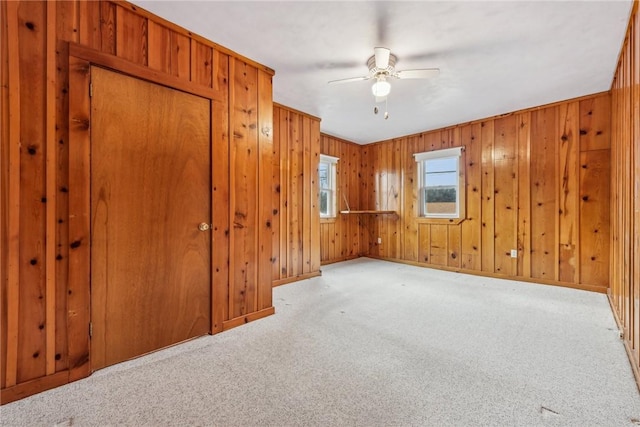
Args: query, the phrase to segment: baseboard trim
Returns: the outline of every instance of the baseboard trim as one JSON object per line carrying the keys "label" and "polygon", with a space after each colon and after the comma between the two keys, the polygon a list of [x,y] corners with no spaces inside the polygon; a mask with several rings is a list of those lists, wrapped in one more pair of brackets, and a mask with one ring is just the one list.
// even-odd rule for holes
{"label": "baseboard trim", "polygon": [[610,293],[607,293],[607,297],[612,313],[620,334],[625,350],[627,354],[638,390],[640,391],[640,362],[637,358],[637,354],[631,349],[630,341],[626,339],[624,326],[619,317]]}
{"label": "baseboard trim", "polygon": [[329,260],[321,261],[321,265],[327,265],[335,263],[340,262],[346,261],[359,258],[364,256],[365,257],[367,256],[365,255],[350,255],[350,256],[333,259]]}
{"label": "baseboard trim", "polygon": [[225,331],[261,318],[266,317],[275,313],[275,309],[273,306],[271,307],[231,319],[223,322],[223,331]]}
{"label": "baseboard trim", "polygon": [[607,294],[609,287],[601,286],[582,284],[578,284],[534,278],[530,278],[518,276],[511,276],[475,270],[421,263],[420,262],[403,260],[394,258],[383,257],[372,255],[365,255],[365,257],[421,267],[467,274],[500,279],[521,281],[526,282],[540,284],[563,287],[600,293]]}
{"label": "baseboard trim", "polygon": [[318,271],[307,273],[300,274],[298,275],[285,278],[272,281],[272,287],[275,287],[294,282],[310,278],[315,277],[321,276],[321,271]]}
{"label": "baseboard trim", "polygon": [[24,382],[8,388],[0,390],[0,404],[4,405],[44,391],[52,389],[69,383],[69,371],[65,370],[51,375]]}

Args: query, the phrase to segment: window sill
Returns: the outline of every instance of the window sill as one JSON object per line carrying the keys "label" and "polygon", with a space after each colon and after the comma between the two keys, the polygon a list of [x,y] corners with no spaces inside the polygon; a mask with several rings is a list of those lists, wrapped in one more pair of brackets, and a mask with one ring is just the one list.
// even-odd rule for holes
{"label": "window sill", "polygon": [[463,222],[466,218],[434,218],[422,217],[418,217],[416,222],[423,224],[440,224],[453,225],[457,225]]}
{"label": "window sill", "polygon": [[320,219],[320,223],[335,223],[337,219],[337,217],[321,217]]}

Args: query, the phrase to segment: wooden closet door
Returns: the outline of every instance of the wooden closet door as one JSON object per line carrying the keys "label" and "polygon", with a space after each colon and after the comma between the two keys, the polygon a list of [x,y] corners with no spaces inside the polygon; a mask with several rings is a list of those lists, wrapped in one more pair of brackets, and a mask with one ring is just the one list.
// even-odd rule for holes
{"label": "wooden closet door", "polygon": [[91,131],[91,315],[92,322],[91,363],[93,371],[209,332],[211,313],[210,231],[199,231],[199,224],[212,222],[211,204],[210,101],[200,97],[92,66]]}

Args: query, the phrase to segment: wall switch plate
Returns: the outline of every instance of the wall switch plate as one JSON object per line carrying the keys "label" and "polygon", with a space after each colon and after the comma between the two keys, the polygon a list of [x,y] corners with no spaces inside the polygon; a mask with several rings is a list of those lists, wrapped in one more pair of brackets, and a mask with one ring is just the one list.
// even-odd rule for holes
{"label": "wall switch plate", "polygon": [[516,249],[512,249],[510,255],[513,258],[517,258],[517,251]]}
{"label": "wall switch plate", "polygon": [[377,238],[377,243],[380,244],[382,244],[382,238],[380,237]]}

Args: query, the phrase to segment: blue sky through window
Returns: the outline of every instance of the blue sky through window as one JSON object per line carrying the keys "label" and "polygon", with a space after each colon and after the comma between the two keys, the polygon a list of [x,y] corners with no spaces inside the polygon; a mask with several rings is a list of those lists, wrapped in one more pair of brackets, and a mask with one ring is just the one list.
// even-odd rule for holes
{"label": "blue sky through window", "polygon": [[446,158],[430,159],[426,160],[426,165],[425,182],[427,187],[442,186],[456,186],[458,183],[458,176],[457,169],[458,157],[450,157]]}

